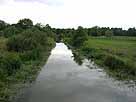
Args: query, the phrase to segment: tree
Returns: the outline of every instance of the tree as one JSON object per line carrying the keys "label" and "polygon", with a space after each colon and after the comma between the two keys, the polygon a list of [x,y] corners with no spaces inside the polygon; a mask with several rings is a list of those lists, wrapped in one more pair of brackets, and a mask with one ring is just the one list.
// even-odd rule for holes
{"label": "tree", "polygon": [[114,35],[112,30],[108,30],[105,32],[105,36],[110,37]]}
{"label": "tree", "polygon": [[129,28],[127,32],[127,35],[130,36],[136,36],[136,29],[134,28]]}
{"label": "tree", "polygon": [[7,47],[9,51],[23,52],[32,50],[38,48],[45,48],[47,44],[47,37],[45,33],[46,32],[39,31],[38,29],[32,28],[34,29],[30,29],[26,30],[20,34],[17,35],[9,38],[7,42]]}
{"label": "tree", "polygon": [[88,33],[90,34],[87,35],[96,36],[97,36],[98,31],[99,27],[98,26],[94,26],[94,27],[88,29]]}
{"label": "tree", "polygon": [[41,23],[37,23],[36,25],[35,23],[35,27],[39,29],[40,30],[42,30],[43,26]]}
{"label": "tree", "polygon": [[29,19],[25,18],[20,20],[19,19],[18,26],[24,29],[27,29],[32,27],[33,25],[33,21]]}
{"label": "tree", "polygon": [[102,36],[102,30],[99,26],[97,29],[97,36]]}
{"label": "tree", "polygon": [[43,26],[43,31],[48,35],[46,36],[53,38],[55,41],[56,39],[56,35],[53,31],[50,25],[48,23],[44,28]]}
{"label": "tree", "polygon": [[3,32],[5,37],[10,37],[19,33],[20,32],[19,29],[18,29],[14,26],[10,26],[6,28],[5,28]]}
{"label": "tree", "polygon": [[86,41],[87,40],[87,36],[88,36],[86,31],[85,31],[83,27],[79,26],[76,32],[73,37],[72,42],[73,40],[73,46],[78,47],[82,46],[85,40]]}
{"label": "tree", "polygon": [[19,55],[15,53],[13,53],[9,52],[11,53],[6,53],[6,55],[0,55],[0,65],[1,71],[5,72],[5,74],[7,74],[9,76],[13,74],[19,69],[21,68],[22,62]]}
{"label": "tree", "polygon": [[0,30],[2,30],[6,28],[8,24],[1,20],[0,21]]}

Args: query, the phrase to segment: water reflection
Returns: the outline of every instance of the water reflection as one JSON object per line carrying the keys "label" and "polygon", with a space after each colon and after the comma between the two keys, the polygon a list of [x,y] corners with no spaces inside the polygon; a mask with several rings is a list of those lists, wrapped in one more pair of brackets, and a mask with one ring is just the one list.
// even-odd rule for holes
{"label": "water reflection", "polygon": [[[117,71],[116,73],[110,70],[108,70],[104,68],[101,67],[101,69],[103,69],[106,74],[106,76],[109,78],[113,78],[111,79],[117,82],[118,80],[118,84],[120,87],[120,83],[122,83],[126,85],[130,88],[134,88],[133,89],[135,88],[136,90],[136,80],[132,80],[126,79],[116,75]],[[83,57],[78,51],[74,51],[74,49],[72,52],[73,56],[72,56],[75,62],[80,66],[82,66],[85,62],[86,64],[84,65],[90,69],[100,69],[100,65],[99,68],[94,62],[94,61],[89,58],[85,57]],[[99,70],[100,72],[103,70]]]}
{"label": "water reflection", "polygon": [[[47,63],[41,71],[34,85],[25,93],[24,98],[20,98],[20,100],[16,102],[136,102],[136,92],[132,92],[121,83],[119,81],[120,87],[116,84],[114,84],[114,80],[107,77],[106,76],[105,72],[102,68],[98,67],[91,61],[86,59],[77,53],[77,52],[72,54],[72,51],[68,49],[66,45],[63,43],[57,43],[55,48],[52,51]],[[77,62],[78,64],[74,63]],[[74,56],[73,57],[73,58],[70,57]],[[75,61],[72,60],[74,59]]]}

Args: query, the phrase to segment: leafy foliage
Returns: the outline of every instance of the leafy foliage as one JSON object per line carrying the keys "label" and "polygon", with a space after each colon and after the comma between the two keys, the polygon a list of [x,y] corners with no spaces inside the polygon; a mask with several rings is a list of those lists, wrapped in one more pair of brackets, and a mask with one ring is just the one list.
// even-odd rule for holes
{"label": "leafy foliage", "polygon": [[20,20],[19,19],[18,26],[24,29],[27,29],[32,27],[33,25],[33,21],[29,19],[25,18]]}
{"label": "leafy foliage", "polygon": [[47,37],[45,33],[34,28],[32,29],[30,29],[23,32],[23,33],[16,36],[11,37],[8,41],[7,44],[8,49],[9,51],[13,51],[22,52],[27,51],[38,48],[38,47],[42,47],[45,46],[46,48],[46,42],[47,44],[46,40],[47,42]]}
{"label": "leafy foliage", "polygon": [[85,30],[84,31],[83,27],[79,26],[76,32],[73,36],[72,42],[73,40],[73,46],[78,47],[82,45],[83,45],[84,41],[88,40],[87,39],[87,34]]}
{"label": "leafy foliage", "polygon": [[10,37],[15,35],[19,33],[20,31],[14,26],[10,26],[6,28],[5,28],[3,32],[5,37]]}
{"label": "leafy foliage", "polygon": [[125,62],[118,57],[117,56],[109,55],[107,56],[106,57],[104,61],[104,65],[105,65],[111,68],[111,69],[116,70],[118,68],[124,68]]}
{"label": "leafy foliage", "polygon": [[0,20],[0,31],[6,28],[8,25],[5,21]]}
{"label": "leafy foliage", "polygon": [[28,19],[22,19],[16,24],[8,25],[4,22],[2,22],[0,21],[0,53],[0,101],[6,102],[10,102],[12,98],[11,97],[13,93],[14,95],[17,91],[17,90],[19,87],[15,89],[15,88],[11,87],[17,84],[19,85],[33,80],[37,77],[36,76],[37,73],[40,69],[42,64],[44,64],[48,57],[52,48],[54,47],[55,43],[54,38],[55,40],[55,35],[52,30],[52,29],[49,25],[47,26],[34,26],[32,20]]}
{"label": "leafy foliage", "polygon": [[5,55],[2,56],[1,54],[0,59],[0,67],[3,72],[5,72],[5,74],[9,75],[7,76],[11,75],[16,72],[16,70],[20,69],[21,68],[21,64],[22,64],[21,60],[18,54],[14,53],[6,53],[6,57]]}

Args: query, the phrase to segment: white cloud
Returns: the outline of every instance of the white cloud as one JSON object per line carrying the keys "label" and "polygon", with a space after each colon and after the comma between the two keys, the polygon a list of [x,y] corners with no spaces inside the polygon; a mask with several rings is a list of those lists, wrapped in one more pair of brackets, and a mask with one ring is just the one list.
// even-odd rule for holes
{"label": "white cloud", "polygon": [[135,15],[136,5],[135,7],[136,1],[134,0],[29,0],[29,2],[24,2],[27,0],[17,0],[23,2],[16,2],[12,0],[8,0],[8,3],[5,3],[5,5],[0,5],[0,19],[13,23],[17,22],[19,19],[24,18],[30,18],[35,22],[48,23],[52,25],[50,26],[57,27],[76,27],[80,25],[87,27],[91,27],[96,25],[101,26],[120,27],[126,28],[136,26],[136,13]]}
{"label": "white cloud", "polygon": [[30,3],[35,2],[42,3],[48,5],[53,5],[58,6],[63,4],[62,0],[13,0],[16,2],[32,2]]}
{"label": "white cloud", "polygon": [[2,4],[6,1],[5,0],[1,0],[0,3],[1,4]]}
{"label": "white cloud", "polygon": [[0,0],[0,6],[7,4],[8,3],[10,3],[14,0]]}

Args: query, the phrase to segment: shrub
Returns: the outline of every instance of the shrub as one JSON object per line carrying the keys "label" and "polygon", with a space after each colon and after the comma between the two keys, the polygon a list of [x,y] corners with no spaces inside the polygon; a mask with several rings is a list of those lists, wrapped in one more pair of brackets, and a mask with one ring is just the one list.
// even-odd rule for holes
{"label": "shrub", "polygon": [[40,58],[42,52],[40,52],[40,49],[32,49],[34,50],[23,52],[25,53],[21,53],[20,56],[23,62],[24,61],[35,60],[39,58]]}
{"label": "shrub", "polygon": [[100,53],[97,53],[97,49],[88,47],[87,46],[83,46],[82,49],[83,54],[89,59],[91,58],[94,59],[96,58],[96,55]]}
{"label": "shrub", "polygon": [[126,67],[125,65],[126,71],[127,73],[133,76],[136,76],[136,66],[133,62],[132,64],[132,61],[128,61],[125,63]]}
{"label": "shrub", "polygon": [[100,50],[97,48],[89,47],[84,45],[82,48],[82,52],[84,56],[88,59],[91,59],[91,61],[95,61],[96,64],[103,65],[103,63],[102,62],[105,56],[105,52],[101,50]]}
{"label": "shrub", "polygon": [[71,44],[75,47],[81,47],[83,44],[88,38],[87,32],[85,31],[83,27],[79,26],[76,32],[73,36],[72,40],[73,44]]}
{"label": "shrub", "polygon": [[14,26],[10,26],[6,28],[5,28],[3,32],[4,32],[4,36],[6,37],[10,37],[19,33],[20,32],[19,29],[18,29]]}
{"label": "shrub", "polygon": [[116,56],[109,55],[105,58],[104,63],[104,65],[108,67],[110,71],[114,72],[115,75],[114,76],[118,77],[120,79],[125,79],[123,78],[130,79],[134,79],[135,81],[136,71],[136,67],[132,61],[124,59],[122,59]]}
{"label": "shrub", "polygon": [[84,52],[87,54],[92,53],[94,53],[95,49],[93,48],[87,47],[83,47],[82,50]]}
{"label": "shrub", "polygon": [[27,30],[20,34],[10,38],[7,43],[7,47],[9,51],[23,52],[26,51],[32,50],[39,47],[44,48],[46,47],[47,41],[47,37],[45,33],[38,30],[34,28],[32,29]]}
{"label": "shrub", "polygon": [[22,62],[19,56],[17,55],[19,54],[11,53],[7,53],[1,56],[0,57],[0,66],[1,70],[9,75],[11,75],[17,70],[21,68]]}
{"label": "shrub", "polygon": [[78,65],[82,65],[83,63],[83,59],[84,59],[82,55],[76,51],[73,51],[74,59],[74,60]]}
{"label": "shrub", "polygon": [[114,70],[115,69],[121,68],[125,68],[125,62],[123,60],[116,56],[112,55],[107,55],[104,61],[104,65],[105,65],[109,67]]}
{"label": "shrub", "polygon": [[54,41],[54,39],[50,37],[48,37],[47,46],[51,47],[55,46]]}

